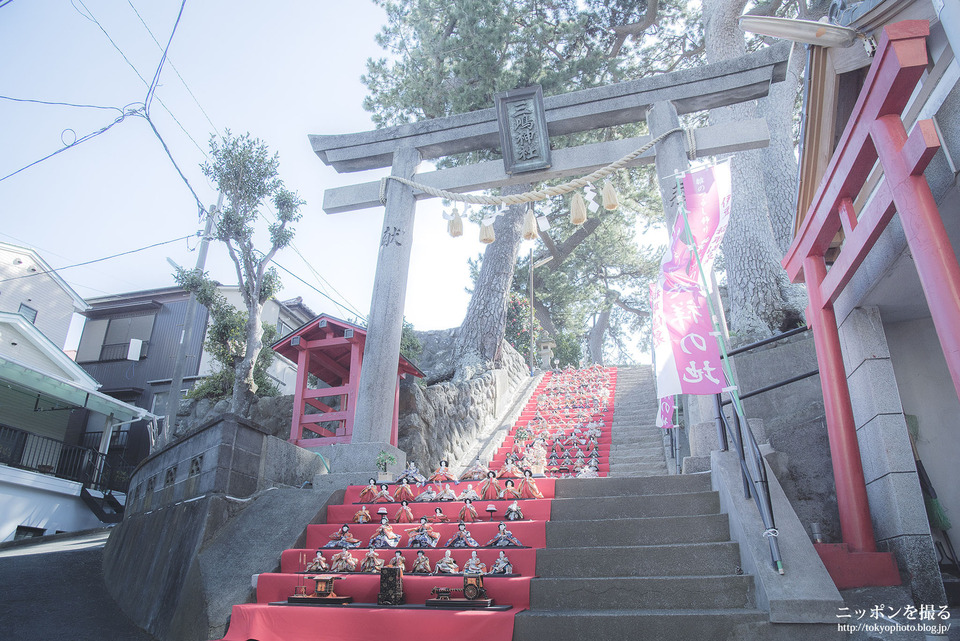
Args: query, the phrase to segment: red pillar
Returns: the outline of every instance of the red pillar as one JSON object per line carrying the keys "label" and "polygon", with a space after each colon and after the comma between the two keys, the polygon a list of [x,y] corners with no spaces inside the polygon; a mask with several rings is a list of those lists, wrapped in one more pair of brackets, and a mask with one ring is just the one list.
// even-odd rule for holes
{"label": "red pillar", "polygon": [[818,363],[823,394],[842,536],[843,540],[852,552],[876,552],[876,548],[854,419],[842,356],[836,318],[832,304],[823,300],[821,285],[826,275],[826,267],[822,256],[809,256],[804,259],[804,272],[810,304],[807,310],[808,323],[813,329]]}
{"label": "red pillar", "polygon": [[909,138],[898,115],[880,117],[872,128],[871,132],[886,179],[892,187],[893,197],[943,351],[956,392],[960,397],[960,268],[928,183],[922,171],[940,146],[932,121],[919,121]]}
{"label": "red pillar", "polygon": [[290,442],[297,443],[302,437],[302,431],[301,420],[304,413],[304,393],[308,384],[309,352],[301,347],[298,347],[297,368],[297,378],[294,397],[291,430]]}

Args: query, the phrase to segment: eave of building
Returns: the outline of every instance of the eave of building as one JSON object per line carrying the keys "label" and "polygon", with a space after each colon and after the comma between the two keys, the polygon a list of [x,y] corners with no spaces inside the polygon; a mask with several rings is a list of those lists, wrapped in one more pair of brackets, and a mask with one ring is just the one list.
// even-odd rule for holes
{"label": "eave of building", "polygon": [[89,305],[73,288],[69,286],[56,270],[49,265],[34,249],[26,247],[0,242],[0,248],[26,255],[38,265],[42,270],[38,275],[47,275],[52,279],[73,299],[75,308],[79,311],[86,310]]}

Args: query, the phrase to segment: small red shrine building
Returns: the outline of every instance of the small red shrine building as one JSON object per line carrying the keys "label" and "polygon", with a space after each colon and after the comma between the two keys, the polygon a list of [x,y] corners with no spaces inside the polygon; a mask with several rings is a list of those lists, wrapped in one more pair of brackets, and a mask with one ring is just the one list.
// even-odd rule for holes
{"label": "small red shrine building", "polygon": [[[355,409],[366,336],[366,330],[354,324],[321,314],[271,346],[274,351],[297,364],[297,368],[290,442],[305,448],[351,442],[353,430]],[[402,377],[409,374],[422,378],[424,374],[414,365],[401,355],[399,361],[390,443],[396,447],[398,438],[399,382]]]}

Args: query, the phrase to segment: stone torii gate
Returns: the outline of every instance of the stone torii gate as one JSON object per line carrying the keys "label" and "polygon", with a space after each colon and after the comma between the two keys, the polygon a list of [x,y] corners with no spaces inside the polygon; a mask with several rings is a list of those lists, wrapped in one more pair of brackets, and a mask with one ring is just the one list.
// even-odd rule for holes
{"label": "stone torii gate", "polygon": [[[310,135],[311,145],[321,160],[343,174],[391,166],[391,175],[452,192],[465,192],[586,174],[606,166],[679,125],[678,116],[766,97],[770,84],[784,79],[789,53],[788,45],[778,45],[736,60],[544,98],[543,103],[549,137],[647,120],[650,136],[592,144],[553,151],[550,168],[508,175],[501,160],[415,174],[421,160],[501,146],[496,110],[491,108],[444,118],[353,134]],[[390,179],[385,188],[386,203],[363,359],[351,453],[330,453],[332,472],[367,469],[381,449],[392,452],[403,462],[403,453],[389,445],[390,428],[416,200],[432,196]],[[692,132],[697,154],[702,157],[764,147],[769,143],[769,132],[763,118],[741,122],[734,131],[728,125],[699,128]],[[655,162],[663,194],[675,175],[688,167],[685,137],[673,134],[656,143],[652,151],[637,157],[630,165]],[[323,209],[330,214],[381,206],[379,180],[325,190]],[[664,207],[670,222],[676,217],[676,205],[664,197]]]}

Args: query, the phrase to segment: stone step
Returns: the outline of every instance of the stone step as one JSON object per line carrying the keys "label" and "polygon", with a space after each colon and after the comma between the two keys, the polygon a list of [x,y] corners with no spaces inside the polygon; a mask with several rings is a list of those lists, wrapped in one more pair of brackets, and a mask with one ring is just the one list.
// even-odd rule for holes
{"label": "stone step", "polygon": [[638,478],[647,477],[660,476],[670,473],[670,468],[664,463],[658,463],[654,464],[620,466],[612,466],[609,471],[610,476],[616,478]]}
{"label": "stone step", "polygon": [[552,610],[565,609],[678,609],[686,610],[744,608],[755,606],[752,597],[753,577],[745,575],[724,575],[718,576],[584,578],[573,581],[563,578],[533,578],[531,585],[531,608]]}
{"label": "stone step", "polygon": [[721,575],[735,575],[740,563],[739,548],[735,542],[721,542],[643,546],[624,546],[553,548],[544,548],[537,551],[537,575],[548,578],[647,577]]}
{"label": "stone step", "polygon": [[555,498],[560,499],[587,497],[609,497],[664,494],[675,494],[687,492],[709,492],[711,488],[711,474],[691,474],[689,475],[668,475],[638,479],[611,479],[607,478],[589,479],[558,479],[555,484]]}
{"label": "stone step", "polygon": [[[565,499],[554,499],[551,508],[551,519],[590,519],[635,518],[662,516],[681,516],[719,513],[719,499],[717,494],[713,491],[682,494],[655,494],[636,496],[575,498]],[[615,480],[635,480],[633,479],[611,479]]]}
{"label": "stone step", "polygon": [[611,519],[600,521],[568,520],[546,522],[546,547],[574,547],[605,546],[613,544],[631,546],[719,542],[730,541],[728,517],[725,513],[704,515]]}
{"label": "stone step", "polygon": [[591,610],[531,610],[518,613],[515,620],[513,641],[581,641],[585,639],[608,641],[635,641],[639,639],[662,641],[832,641],[844,638],[835,624],[771,624],[766,613],[755,609],[689,610],[623,610],[619,609]]}

